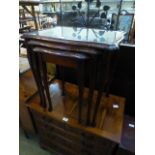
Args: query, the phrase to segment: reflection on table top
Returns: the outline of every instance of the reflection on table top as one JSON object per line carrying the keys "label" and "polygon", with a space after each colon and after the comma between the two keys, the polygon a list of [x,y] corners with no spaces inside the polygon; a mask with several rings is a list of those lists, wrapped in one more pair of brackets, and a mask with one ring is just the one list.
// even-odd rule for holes
{"label": "reflection on table top", "polygon": [[59,40],[61,43],[62,39],[64,41],[77,42],[82,43],[80,42],[90,43],[105,44],[109,45],[113,45],[117,46],[124,38],[124,36],[125,32],[121,31],[111,31],[95,29],[87,28],[66,27],[65,27],[57,26],[56,27],[33,32],[32,33],[28,33],[23,36],[26,38],[37,38],[41,40],[43,39],[44,40],[48,39],[48,40],[52,39],[53,40]]}

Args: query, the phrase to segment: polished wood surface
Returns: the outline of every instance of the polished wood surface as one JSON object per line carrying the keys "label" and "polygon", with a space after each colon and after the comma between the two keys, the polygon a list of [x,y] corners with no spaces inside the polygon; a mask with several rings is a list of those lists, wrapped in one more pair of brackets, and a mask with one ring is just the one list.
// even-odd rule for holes
{"label": "polished wood surface", "polygon": [[32,76],[32,71],[30,70],[26,71],[25,73],[21,74],[20,73],[19,84],[19,97],[21,98],[19,98],[21,101],[26,103],[31,97],[37,93],[37,88],[34,80]]}
{"label": "polished wood surface", "polygon": [[[68,83],[65,84],[66,96],[67,97],[61,96],[61,86],[59,85],[59,81],[56,80],[50,87],[50,92],[53,92],[52,103],[53,101],[53,111],[51,112],[45,109],[43,109],[39,106],[40,102],[39,97],[38,95],[34,96],[29,102],[28,106],[41,114],[55,119],[61,122],[64,117],[65,117],[69,119],[66,123],[78,128],[81,128],[85,130],[101,136],[109,138],[114,141],[119,143],[120,141],[121,136],[123,119],[124,105],[125,99],[123,98],[111,95],[110,96],[109,98],[102,98],[102,101],[100,107],[101,107],[97,118],[97,127],[86,127],[85,124],[81,125],[78,124],[78,116],[77,118],[78,108],[77,104],[78,100],[78,87],[75,85]],[[107,113],[103,124],[104,124],[102,128],[99,127],[102,120],[101,116],[104,109],[105,106],[107,110]],[[87,104],[86,99],[88,95],[88,90],[86,87],[84,90],[84,110],[82,111],[86,111]],[[87,113],[83,112],[83,122],[86,118],[86,114]],[[93,100],[95,100],[97,93],[98,92],[94,92]],[[93,104],[94,106],[94,101]]]}
{"label": "polished wood surface", "polygon": [[69,52],[65,51],[55,50],[50,50],[46,48],[42,48],[38,47],[40,48],[34,48],[33,51],[37,53],[42,53],[42,57],[43,61],[47,61],[52,63],[62,65],[66,67],[76,68],[77,64],[81,62],[89,59],[90,58],[85,55],[78,53]]}
{"label": "polished wood surface", "polygon": [[[90,154],[98,154],[98,155],[102,154],[111,155],[114,150],[120,142],[121,140],[122,127],[123,121],[124,105],[125,99],[123,98],[111,95],[107,98],[103,98],[99,109],[97,120],[97,127],[89,127],[84,124],[84,122],[81,126],[78,122],[77,112],[78,114],[78,86],[68,83],[65,84],[65,88],[66,96],[61,95],[62,90],[61,89],[61,81],[55,80],[50,86],[50,91],[54,95],[51,95],[53,105],[53,111],[49,112],[48,110],[43,109],[38,105],[40,105],[39,96],[37,95],[30,100],[27,105],[31,110],[34,116],[37,127],[39,133],[41,146],[47,149],[55,150],[62,154],[63,150],[69,155],[76,154],[84,154],[89,152]],[[86,120],[87,98],[89,90],[86,87],[84,90],[84,99],[83,118],[83,122]],[[95,92],[93,98],[94,102],[98,92]],[[103,113],[106,108],[106,113],[103,117]]]}
{"label": "polished wood surface", "polygon": [[[121,141],[121,137],[124,112],[124,107],[125,99],[117,96],[111,95],[107,98],[102,96],[102,101],[100,106],[100,110],[98,114],[97,127],[87,127],[85,124],[81,125],[78,123],[78,119],[77,115],[78,111],[78,86],[69,83],[65,83],[65,88],[66,96],[62,96],[61,81],[55,80],[50,86],[51,98],[54,105],[52,113],[41,108],[40,105],[39,94],[32,95],[34,96],[27,100],[26,105],[32,112],[35,119],[35,124],[37,125],[37,129],[39,133],[40,139],[40,144],[42,147],[52,151],[52,153],[54,149],[56,152],[63,153],[69,155],[76,154],[76,155],[80,154],[82,155],[87,154],[94,155],[98,155],[102,154],[111,155]],[[27,71],[22,77],[22,81],[25,82],[25,90],[29,91],[29,87],[36,89],[35,80],[34,82],[33,76],[31,71]],[[87,96],[89,92],[86,87],[84,90],[84,112],[82,118],[86,119]],[[93,107],[95,103],[95,99],[97,95],[97,91],[95,91],[93,98]],[[20,88],[20,95],[24,93]],[[68,121],[64,120],[68,117]],[[104,114],[105,109],[106,109],[106,113]]]}
{"label": "polished wood surface", "polygon": [[[108,83],[106,80],[106,88],[107,94],[108,94],[110,82],[113,74],[109,73],[114,69],[106,69],[110,67],[109,66],[111,59],[112,61],[111,56],[118,54],[119,44],[121,42],[124,37],[124,32],[120,31],[110,31],[94,29],[79,28],[65,27],[58,27],[58,26],[53,28],[40,31],[38,31],[26,34],[25,33],[23,37],[26,39],[29,50],[29,56],[32,53],[33,58],[29,58],[29,61],[31,61],[32,70],[33,70],[35,74],[35,67],[36,69],[37,65],[33,67],[33,62],[35,58],[35,54],[33,54],[33,50],[32,48],[36,46],[40,47],[47,47],[51,49],[49,50],[60,50],[60,48],[64,50],[64,52],[70,51],[73,52],[73,55],[77,55],[77,53],[82,53],[92,58],[92,61],[90,61],[89,75],[90,81],[89,85],[90,91],[89,90],[90,93],[88,98],[89,106],[88,104],[87,119],[87,125],[91,125],[90,118],[92,105],[91,103],[94,90],[96,75],[96,70],[98,70],[101,83],[99,90],[98,98],[95,109],[93,123],[92,125],[96,126],[96,116],[100,102],[101,96],[102,96],[102,92],[105,88],[104,84],[102,84],[103,79],[105,80],[109,79]],[[82,35],[81,36],[80,38],[75,37],[74,33],[75,33],[77,32]],[[59,55],[64,55],[64,54],[61,50]],[[32,47],[31,48],[29,43],[28,45],[29,40],[31,41],[31,45]],[[42,89],[38,84],[38,87],[38,88]],[[38,78],[38,83],[39,83],[40,80]],[[108,79],[104,79],[105,76]],[[37,81],[37,76],[36,77],[35,75],[36,79]],[[63,62],[66,63],[67,61]],[[39,94],[42,96],[44,95]],[[74,50],[77,49],[79,50]],[[37,75],[37,71],[36,74]]]}
{"label": "polished wood surface", "polygon": [[27,136],[30,134],[34,134],[36,132],[31,115],[30,110],[29,112],[29,108],[27,108],[26,103],[32,98],[33,98],[34,95],[36,95],[37,91],[36,85],[32,74],[31,70],[29,70],[27,71],[22,74],[20,74],[19,83],[19,113],[20,123]]}

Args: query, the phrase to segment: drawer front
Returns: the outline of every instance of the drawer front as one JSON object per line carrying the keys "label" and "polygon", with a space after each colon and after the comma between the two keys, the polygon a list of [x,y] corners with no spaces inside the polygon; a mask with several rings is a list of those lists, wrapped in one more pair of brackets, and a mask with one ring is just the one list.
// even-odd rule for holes
{"label": "drawer front", "polygon": [[58,152],[64,154],[62,155],[67,155],[65,154],[70,155],[106,155],[108,154],[98,151],[95,150],[90,148],[88,149],[84,148],[86,147],[81,147],[77,148],[77,146],[62,140],[63,139],[56,138],[55,136],[48,138],[44,136],[42,137],[41,135],[40,139],[43,144],[46,145],[51,148]]}
{"label": "drawer front", "polygon": [[52,125],[54,125],[62,129],[64,129],[64,130],[77,135],[80,135],[81,131],[82,130],[72,127],[70,127],[66,122],[60,121],[55,120],[48,117],[49,116],[41,115],[40,113],[36,112],[33,111],[34,116],[37,123],[43,123],[41,122],[46,123]]}
{"label": "drawer front", "polygon": [[68,148],[63,145],[62,145],[56,141],[52,140],[50,140],[44,137],[40,137],[40,141],[41,145],[45,145],[46,147],[51,149],[55,151],[61,155],[78,155],[78,154],[69,148]]}
{"label": "drawer front", "polygon": [[80,134],[82,135],[81,136],[82,142],[85,147],[86,148],[90,148],[94,151],[96,152],[100,152],[104,155],[104,154],[107,155],[111,155],[113,151],[117,146],[119,144],[116,144],[116,143],[102,137],[96,136],[96,135],[84,132]]}
{"label": "drawer front", "polygon": [[72,141],[72,139],[67,139],[65,138],[61,135],[57,134],[53,132],[54,133],[49,133],[45,131],[46,132],[42,132],[41,137],[44,138],[48,139],[49,140],[54,141],[54,142],[62,145],[65,146],[65,147],[70,149],[76,151],[76,152],[80,150],[80,144],[76,143],[78,142]]}
{"label": "drawer front", "polygon": [[51,133],[55,133],[56,134],[61,135],[65,138],[68,139],[72,139],[72,141],[74,141],[78,143],[82,142],[81,141],[81,138],[78,134],[72,133],[67,130],[66,130],[63,128],[61,128],[55,125],[50,123],[50,124],[48,123],[41,122],[37,123],[37,124],[39,132],[40,133],[44,132],[42,131],[47,131]]}
{"label": "drawer front", "polygon": [[75,152],[81,155],[101,155],[112,155],[113,150],[117,147],[117,144],[113,142],[102,137],[97,136],[93,134],[86,132],[82,130],[76,129],[71,127],[67,124],[66,123],[54,120],[46,116],[44,116],[36,112],[33,112],[34,116],[41,140],[44,139],[49,140],[51,144],[52,143],[54,142],[55,143],[51,145],[56,145],[56,144],[61,146],[67,148],[67,150],[70,150],[75,153]]}

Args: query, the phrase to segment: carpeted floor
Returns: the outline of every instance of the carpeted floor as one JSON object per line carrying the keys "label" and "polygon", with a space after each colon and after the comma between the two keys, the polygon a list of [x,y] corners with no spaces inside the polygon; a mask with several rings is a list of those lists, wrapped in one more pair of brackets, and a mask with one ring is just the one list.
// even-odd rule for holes
{"label": "carpeted floor", "polygon": [[47,151],[42,149],[43,148],[40,148],[38,139],[36,137],[32,136],[28,139],[26,138],[22,130],[20,128],[19,137],[19,155],[56,155],[54,154],[53,154]]}
{"label": "carpeted floor", "polygon": [[19,57],[19,69],[20,73],[24,73],[26,71],[30,69],[29,63],[27,58],[25,57]]}

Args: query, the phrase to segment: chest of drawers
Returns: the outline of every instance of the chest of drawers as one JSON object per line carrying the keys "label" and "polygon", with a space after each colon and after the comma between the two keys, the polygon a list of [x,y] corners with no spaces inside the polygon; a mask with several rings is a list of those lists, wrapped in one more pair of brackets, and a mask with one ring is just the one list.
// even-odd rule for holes
{"label": "chest of drawers", "polygon": [[[109,109],[105,118],[104,119],[103,127],[101,129],[99,126],[95,127],[92,127],[79,124],[75,116],[76,110],[72,110],[72,114],[67,114],[68,112],[67,110],[72,103],[66,101],[64,104],[59,104],[51,113],[47,110],[43,110],[39,105],[39,96],[35,96],[27,105],[29,107],[33,115],[40,139],[40,144],[42,147],[55,152],[55,154],[66,155],[113,155],[119,144],[121,139],[123,119],[124,105],[124,99],[114,96],[110,96],[108,103]],[[116,105],[116,99],[119,103],[119,108],[115,109],[111,108],[114,102]],[[70,87],[66,87],[69,88],[67,92],[71,90],[73,94],[73,89]]]}
{"label": "chest of drawers", "polygon": [[118,144],[117,143],[102,137],[100,137],[92,133],[79,128],[75,128],[71,126],[65,122],[56,120],[40,113],[33,110],[32,111],[33,113],[40,138],[40,143],[42,147],[49,149],[51,149],[60,154],[65,155],[112,155],[113,152],[116,148]]}

